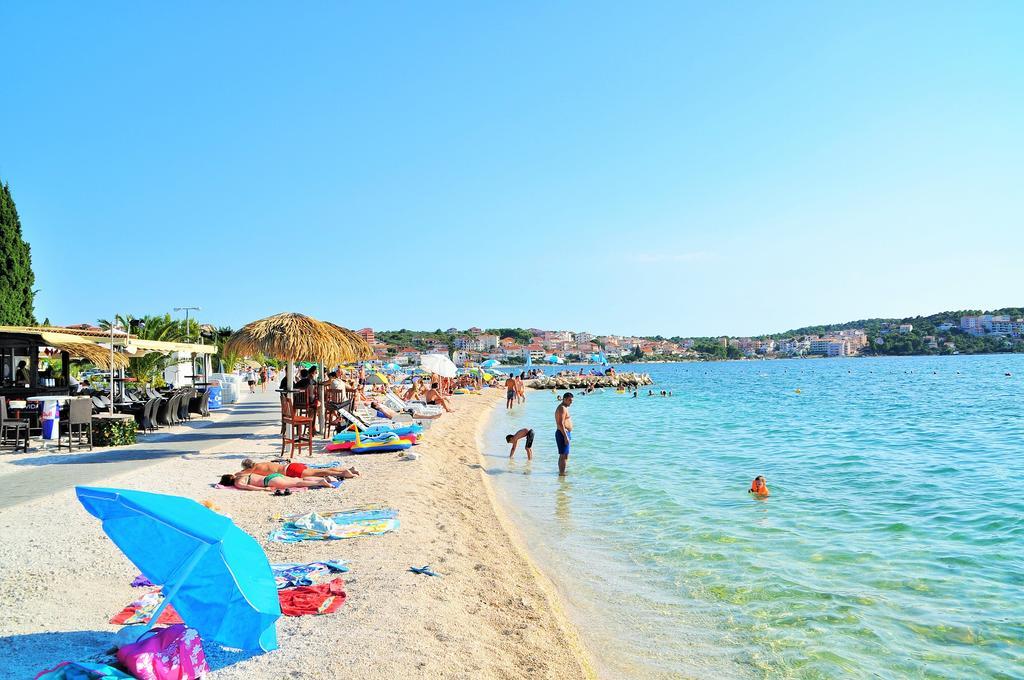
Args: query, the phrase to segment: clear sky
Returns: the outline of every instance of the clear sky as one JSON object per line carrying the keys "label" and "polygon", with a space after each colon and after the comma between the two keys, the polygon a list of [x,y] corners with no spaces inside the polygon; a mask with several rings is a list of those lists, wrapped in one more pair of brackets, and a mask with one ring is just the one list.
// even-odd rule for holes
{"label": "clear sky", "polygon": [[0,3],[0,178],[10,183],[34,255],[38,317],[65,324],[200,304],[200,320],[235,326],[280,311],[301,311],[351,327],[427,329],[495,325],[663,335],[756,334],[816,323],[1024,304],[1024,2],[587,2],[575,3],[53,3]]}

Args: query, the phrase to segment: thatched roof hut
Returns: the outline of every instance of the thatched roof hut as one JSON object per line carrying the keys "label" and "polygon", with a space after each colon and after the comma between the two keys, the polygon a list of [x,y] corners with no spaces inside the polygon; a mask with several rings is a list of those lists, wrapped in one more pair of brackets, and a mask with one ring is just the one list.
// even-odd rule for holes
{"label": "thatched roof hut", "polygon": [[330,322],[323,322],[337,331],[345,340],[347,345],[350,347],[353,358],[338,363],[351,363],[357,361],[372,359],[375,356],[373,350],[363,337],[353,331]]}
{"label": "thatched roof hut", "polygon": [[317,360],[330,364],[348,363],[372,356],[372,351],[363,338],[336,325],[320,321],[305,315],[294,313],[283,313],[249,323],[233,334],[225,344],[225,353],[246,356],[266,356],[286,361]]}

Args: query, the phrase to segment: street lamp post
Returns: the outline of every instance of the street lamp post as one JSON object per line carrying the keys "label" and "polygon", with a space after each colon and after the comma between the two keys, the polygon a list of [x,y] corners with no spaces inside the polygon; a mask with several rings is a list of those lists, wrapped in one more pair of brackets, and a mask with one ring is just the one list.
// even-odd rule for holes
{"label": "street lamp post", "polygon": [[[191,342],[189,320],[189,311],[201,311],[201,307],[197,306],[174,307],[174,311],[185,311],[186,331],[186,341]],[[190,353],[190,365],[192,372],[191,378],[193,382],[193,386],[195,386],[195,357],[194,353]]]}

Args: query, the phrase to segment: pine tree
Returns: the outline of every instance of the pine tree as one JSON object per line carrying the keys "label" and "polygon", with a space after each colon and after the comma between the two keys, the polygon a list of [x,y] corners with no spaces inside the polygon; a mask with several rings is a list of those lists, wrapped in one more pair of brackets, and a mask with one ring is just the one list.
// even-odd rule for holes
{"label": "pine tree", "polygon": [[33,298],[34,275],[31,266],[30,245],[23,240],[20,220],[8,184],[1,184],[0,189],[0,325],[35,325]]}

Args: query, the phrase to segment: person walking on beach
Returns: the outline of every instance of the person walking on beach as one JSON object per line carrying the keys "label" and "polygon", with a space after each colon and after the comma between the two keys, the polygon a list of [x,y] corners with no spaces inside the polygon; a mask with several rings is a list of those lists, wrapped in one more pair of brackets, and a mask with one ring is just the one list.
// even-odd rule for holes
{"label": "person walking on beach", "polygon": [[506,408],[511,409],[516,398],[517,394],[517,385],[516,380],[511,374],[505,383],[506,389]]}
{"label": "person walking on beach", "polygon": [[525,385],[524,380],[525,372],[522,372],[516,379],[516,383],[517,399],[519,404],[525,403],[526,398],[525,395]]}
{"label": "person walking on beach", "polygon": [[266,365],[261,365],[259,373],[259,380],[261,387],[261,392],[266,392],[267,387],[267,383],[269,379],[268,373]]}
{"label": "person walking on beach", "polygon": [[559,457],[558,462],[559,476],[565,476],[567,463],[570,451],[571,436],[573,425],[569,409],[572,405],[573,397],[573,392],[566,392],[555,411],[556,432],[555,437]]}
{"label": "person walking on beach", "polygon": [[509,457],[512,458],[517,448],[518,441],[525,438],[525,449],[528,460],[532,461],[532,446],[535,435],[534,429],[523,428],[512,434],[506,435],[506,442],[511,443],[512,445]]}

